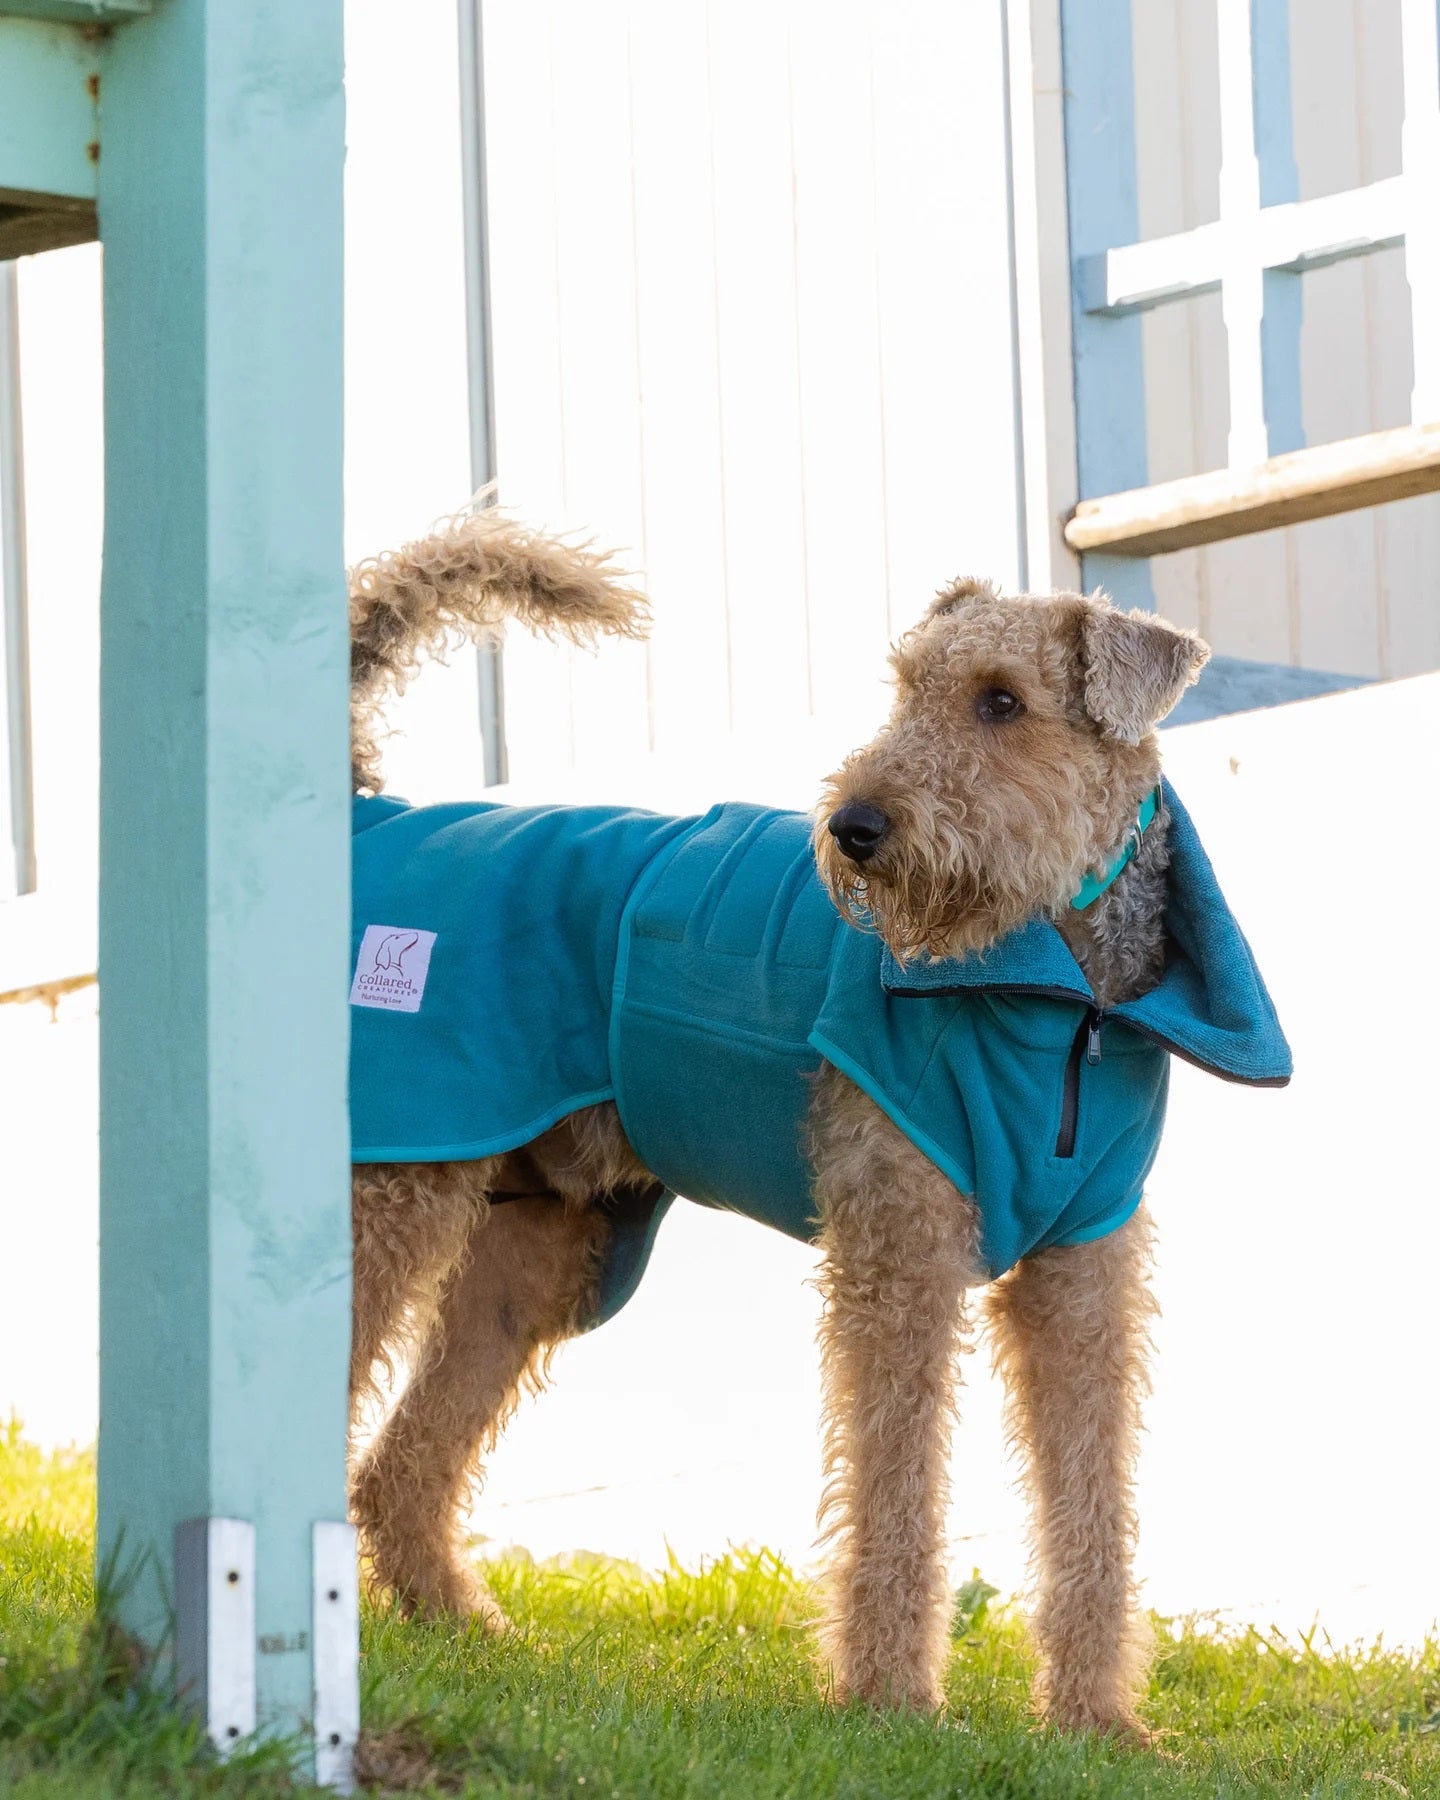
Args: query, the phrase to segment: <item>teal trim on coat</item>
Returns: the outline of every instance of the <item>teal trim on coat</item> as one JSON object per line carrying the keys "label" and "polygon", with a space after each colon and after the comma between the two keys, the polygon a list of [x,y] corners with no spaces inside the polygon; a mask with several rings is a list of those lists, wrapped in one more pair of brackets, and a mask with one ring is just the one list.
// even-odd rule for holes
{"label": "teal trim on coat", "polygon": [[814,870],[807,817],[746,805],[721,805],[700,818],[672,819],[608,808],[408,808],[394,801],[357,801],[354,946],[436,933],[418,1012],[355,1006],[351,1096],[357,1161],[437,1160],[513,1149],[571,1110],[612,1098],[631,1143],[664,1192],[620,1197],[598,1317],[610,1317],[636,1287],[670,1194],[747,1216],[804,1241],[817,1233],[804,1133],[812,1079],[826,1061],[853,1079],[979,1208],[985,1268],[995,1276],[1037,1248],[1102,1236],[1133,1213],[1160,1141],[1172,1050],[1228,1078],[1265,1085],[1289,1079],[1289,1054],[1262,982],[1185,813],[1167,788],[1171,822],[1170,956],[1162,983],[1148,996],[1098,1016],[1087,980],[1052,924],[1032,921],[979,957],[898,965],[876,936],[841,920]]}

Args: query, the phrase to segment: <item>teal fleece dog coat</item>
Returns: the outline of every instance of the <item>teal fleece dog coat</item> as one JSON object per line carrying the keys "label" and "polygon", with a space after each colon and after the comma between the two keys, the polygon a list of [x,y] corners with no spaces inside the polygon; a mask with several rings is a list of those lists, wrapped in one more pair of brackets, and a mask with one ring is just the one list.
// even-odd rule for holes
{"label": "teal fleece dog coat", "polygon": [[615,1227],[594,1323],[614,1315],[637,1286],[662,1216],[675,1195],[752,1217],[804,1241],[818,1232],[803,1139],[812,1075],[827,1061],[856,1082],[979,1209],[984,1264],[996,1277],[1032,1250],[1102,1237],[1134,1212],[1159,1145],[1172,1052],[1229,1080],[1270,1087],[1289,1080],[1291,1058],[1267,991],[1188,817],[1167,785],[1170,854],[1166,973],[1153,991],[1101,1014],[1083,973],[1052,924],[1034,920],[978,956],[898,964],[877,937],[841,919],[815,873],[806,816],[733,803],[687,819],[597,807],[517,808],[480,804],[415,808],[385,797],[355,800],[351,1108],[355,1162],[471,1160],[518,1148],[578,1108],[613,1100],[629,1140],[659,1185],[615,1203]]}

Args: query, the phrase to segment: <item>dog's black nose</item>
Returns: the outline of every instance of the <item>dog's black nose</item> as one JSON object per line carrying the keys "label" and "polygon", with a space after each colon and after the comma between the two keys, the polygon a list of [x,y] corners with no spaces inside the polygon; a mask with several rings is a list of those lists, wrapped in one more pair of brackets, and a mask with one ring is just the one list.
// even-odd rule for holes
{"label": "dog's black nose", "polygon": [[853,861],[863,863],[875,854],[889,829],[889,819],[879,809],[863,803],[851,802],[837,808],[828,821],[828,830],[844,854]]}

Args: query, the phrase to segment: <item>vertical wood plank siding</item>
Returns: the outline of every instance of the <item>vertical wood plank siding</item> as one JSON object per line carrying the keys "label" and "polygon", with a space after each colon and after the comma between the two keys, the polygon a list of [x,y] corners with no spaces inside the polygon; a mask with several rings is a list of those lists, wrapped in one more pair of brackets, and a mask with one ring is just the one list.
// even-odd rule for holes
{"label": "vertical wood plank siding", "polygon": [[853,716],[858,737],[884,709],[883,650],[949,576],[974,570],[1016,582],[1020,549],[1000,9],[985,7],[719,3],[673,8],[611,0],[582,9],[559,0],[488,0],[486,18],[498,448],[503,497],[527,513],[634,548],[655,598],[656,630],[648,651],[605,646],[597,659],[512,639],[506,657],[511,770],[523,779],[601,756],[676,755],[719,734],[770,732],[808,714]]}

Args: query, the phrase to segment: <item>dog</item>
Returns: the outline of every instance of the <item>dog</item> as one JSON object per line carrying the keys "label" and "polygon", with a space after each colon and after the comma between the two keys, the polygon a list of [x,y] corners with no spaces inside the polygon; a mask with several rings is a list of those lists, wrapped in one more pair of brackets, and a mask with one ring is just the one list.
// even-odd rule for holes
{"label": "dog", "polygon": [[[352,1505],[375,1580],[409,1610],[507,1623],[464,1551],[459,1519],[478,1467],[523,1392],[541,1386],[554,1347],[625,1303],[673,1194],[749,1213],[821,1247],[827,1569],[819,1647],[837,1700],[937,1709],[951,1638],[944,1541],[955,1372],[981,1288],[1033,1511],[1037,1710],[1060,1727],[1146,1736],[1136,1707],[1146,1658],[1134,1577],[1133,1473],[1151,1313],[1143,1185],[1158,1144],[1171,1053],[1256,1086],[1288,1080],[1290,1056],[1258,972],[1179,800],[1162,780],[1156,730],[1209,655],[1196,635],[1093,595],[1006,596],[978,579],[951,582],[892,651],[895,703],[884,728],[826,781],[814,817],[728,804],[687,820],[611,808],[409,807],[380,793],[379,710],[429,653],[492,634],[506,618],[578,641],[644,635],[647,605],[604,554],[537,534],[495,512],[466,516],[352,574],[356,900],[351,1095],[355,1169],[353,1392],[362,1399],[402,1349],[413,1362],[407,1387],[353,1474]],[[403,978],[373,976],[396,944],[406,944]]]}

